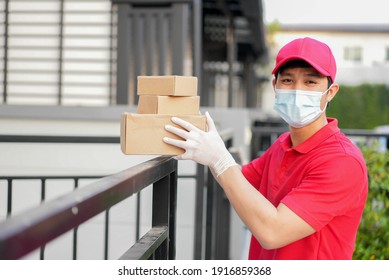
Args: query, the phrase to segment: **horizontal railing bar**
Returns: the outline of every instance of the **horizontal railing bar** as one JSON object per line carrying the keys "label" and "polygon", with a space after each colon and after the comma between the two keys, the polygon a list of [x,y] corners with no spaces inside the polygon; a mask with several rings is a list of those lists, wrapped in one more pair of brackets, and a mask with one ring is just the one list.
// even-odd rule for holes
{"label": "horizontal railing bar", "polygon": [[118,259],[123,260],[146,260],[150,258],[150,257],[163,242],[163,241],[167,239],[168,233],[168,226],[156,226],[149,231],[141,238],[127,251]]}
{"label": "horizontal railing bar", "polygon": [[352,136],[366,136],[371,137],[389,137],[389,132],[382,132],[370,130],[356,129],[341,129],[342,132],[347,135]]}
{"label": "horizontal railing bar", "polygon": [[283,133],[288,131],[288,127],[252,127],[251,129],[252,133]]}
{"label": "horizontal railing bar", "polygon": [[[381,132],[373,130],[355,129],[341,129],[341,131],[345,134],[349,136],[358,136],[385,137],[389,137],[389,133],[387,132]],[[252,127],[251,130],[253,134],[262,134],[279,133],[283,133],[288,131],[288,127]]]}
{"label": "horizontal railing bar", "polygon": [[84,179],[95,179],[105,177],[108,175],[79,175],[81,176],[75,175],[65,175],[67,176],[61,175],[54,175],[42,176],[29,175],[23,176],[17,175],[19,176],[0,176],[0,180],[40,180],[45,179],[49,180],[56,179],[69,179],[73,180]]}
{"label": "horizontal railing bar", "polygon": [[[105,177],[110,175],[90,175],[86,176],[82,175],[78,176],[79,175],[65,175],[67,176],[59,175],[40,175],[34,176],[26,175],[24,176],[19,175],[15,176],[0,176],[0,180],[43,180],[41,179],[53,180],[57,179],[62,180],[67,179],[71,180],[88,179],[96,179]],[[196,179],[197,175],[195,174],[193,175],[178,175],[177,177],[180,179]]]}
{"label": "horizontal railing bar", "polygon": [[195,175],[178,175],[178,178],[183,179],[187,179],[188,178],[193,179],[191,178],[196,179],[197,178],[197,174],[193,174]]}
{"label": "horizontal railing bar", "polygon": [[116,143],[120,143],[120,137],[108,136],[52,136],[40,135],[42,136],[36,135],[0,135],[0,142],[9,143]]}
{"label": "horizontal railing bar", "polygon": [[78,226],[84,222],[139,191],[175,171],[177,167],[176,161],[171,157],[161,156],[145,162],[113,175],[101,179],[82,188],[76,190],[71,193],[45,203],[38,207],[27,212],[16,215],[6,220],[0,226],[0,259],[17,259],[34,250],[70,230]]}
{"label": "horizontal railing bar", "polygon": [[[64,136],[42,135],[0,135],[0,143],[96,143],[100,144],[101,143],[113,144],[120,143],[120,137],[112,136]],[[220,134],[223,140],[232,139],[233,134],[232,130],[222,130]],[[179,176],[183,178],[186,176],[185,175]]]}

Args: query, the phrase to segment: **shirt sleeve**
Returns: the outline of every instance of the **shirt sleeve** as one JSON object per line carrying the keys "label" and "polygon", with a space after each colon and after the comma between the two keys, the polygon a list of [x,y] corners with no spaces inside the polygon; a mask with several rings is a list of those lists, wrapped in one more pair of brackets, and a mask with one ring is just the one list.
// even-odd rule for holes
{"label": "shirt sleeve", "polygon": [[242,167],[242,172],[245,177],[249,182],[249,183],[257,189],[259,189],[259,187],[261,180],[262,174],[261,161],[259,157],[251,162],[243,166]]}
{"label": "shirt sleeve", "polygon": [[260,189],[260,185],[262,180],[263,173],[265,168],[266,162],[270,152],[269,148],[263,155],[258,158],[255,159],[249,163],[243,166],[242,167],[242,173],[252,186],[253,186],[258,190]]}
{"label": "shirt sleeve", "polygon": [[312,226],[315,230],[319,230],[332,220],[336,216],[344,214],[350,209],[360,204],[361,199],[364,199],[366,193],[367,179],[366,171],[358,160],[351,156],[347,155],[342,155],[323,162],[319,159],[306,175],[298,186],[292,189],[290,193],[280,201]]}

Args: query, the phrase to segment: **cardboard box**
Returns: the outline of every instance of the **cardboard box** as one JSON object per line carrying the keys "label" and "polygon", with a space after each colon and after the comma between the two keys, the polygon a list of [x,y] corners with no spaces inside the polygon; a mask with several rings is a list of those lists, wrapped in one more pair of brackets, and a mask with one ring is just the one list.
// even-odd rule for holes
{"label": "cardboard box", "polygon": [[137,81],[138,90],[137,91],[138,95],[154,95],[183,96],[197,96],[197,77],[191,76],[138,76]]}
{"label": "cardboard box", "polygon": [[137,113],[140,114],[183,114],[196,115],[199,113],[200,105],[200,96],[177,97],[179,96],[161,96],[145,95],[141,95],[138,102]]}
{"label": "cardboard box", "polygon": [[206,118],[204,115],[167,115],[145,114],[136,114],[124,113],[121,117],[121,132],[120,139],[122,152],[125,154],[162,155],[178,155],[184,153],[183,149],[170,145],[163,142],[163,137],[168,137],[176,139],[180,139],[181,138],[165,130],[165,125],[169,124],[171,125],[178,126],[171,122],[171,118],[174,116],[181,118],[191,123],[197,127],[205,131],[206,125]]}

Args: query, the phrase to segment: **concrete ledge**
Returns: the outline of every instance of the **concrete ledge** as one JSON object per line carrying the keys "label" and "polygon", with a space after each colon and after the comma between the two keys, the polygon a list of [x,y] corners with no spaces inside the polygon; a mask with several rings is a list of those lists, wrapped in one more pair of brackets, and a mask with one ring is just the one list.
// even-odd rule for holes
{"label": "concrete ledge", "polygon": [[107,121],[113,121],[120,120],[121,113],[126,112],[136,112],[136,106],[121,106],[99,107],[84,107],[62,106],[18,105],[0,105],[0,118],[25,118],[59,120],[84,120]]}

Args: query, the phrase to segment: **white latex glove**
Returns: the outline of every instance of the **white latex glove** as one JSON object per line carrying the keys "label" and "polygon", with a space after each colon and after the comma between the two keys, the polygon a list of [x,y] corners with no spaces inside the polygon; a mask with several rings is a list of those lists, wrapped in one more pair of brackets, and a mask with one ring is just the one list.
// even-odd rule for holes
{"label": "white latex glove", "polygon": [[222,139],[217,131],[214,123],[208,112],[206,112],[208,131],[204,132],[188,122],[174,116],[171,121],[185,129],[178,128],[170,125],[165,126],[166,130],[177,135],[186,140],[180,140],[164,137],[163,141],[168,144],[179,147],[185,150],[185,153],[176,157],[177,159],[192,160],[198,163],[208,166],[214,170],[216,177],[220,175],[231,166],[236,165],[236,162],[226,148]]}

